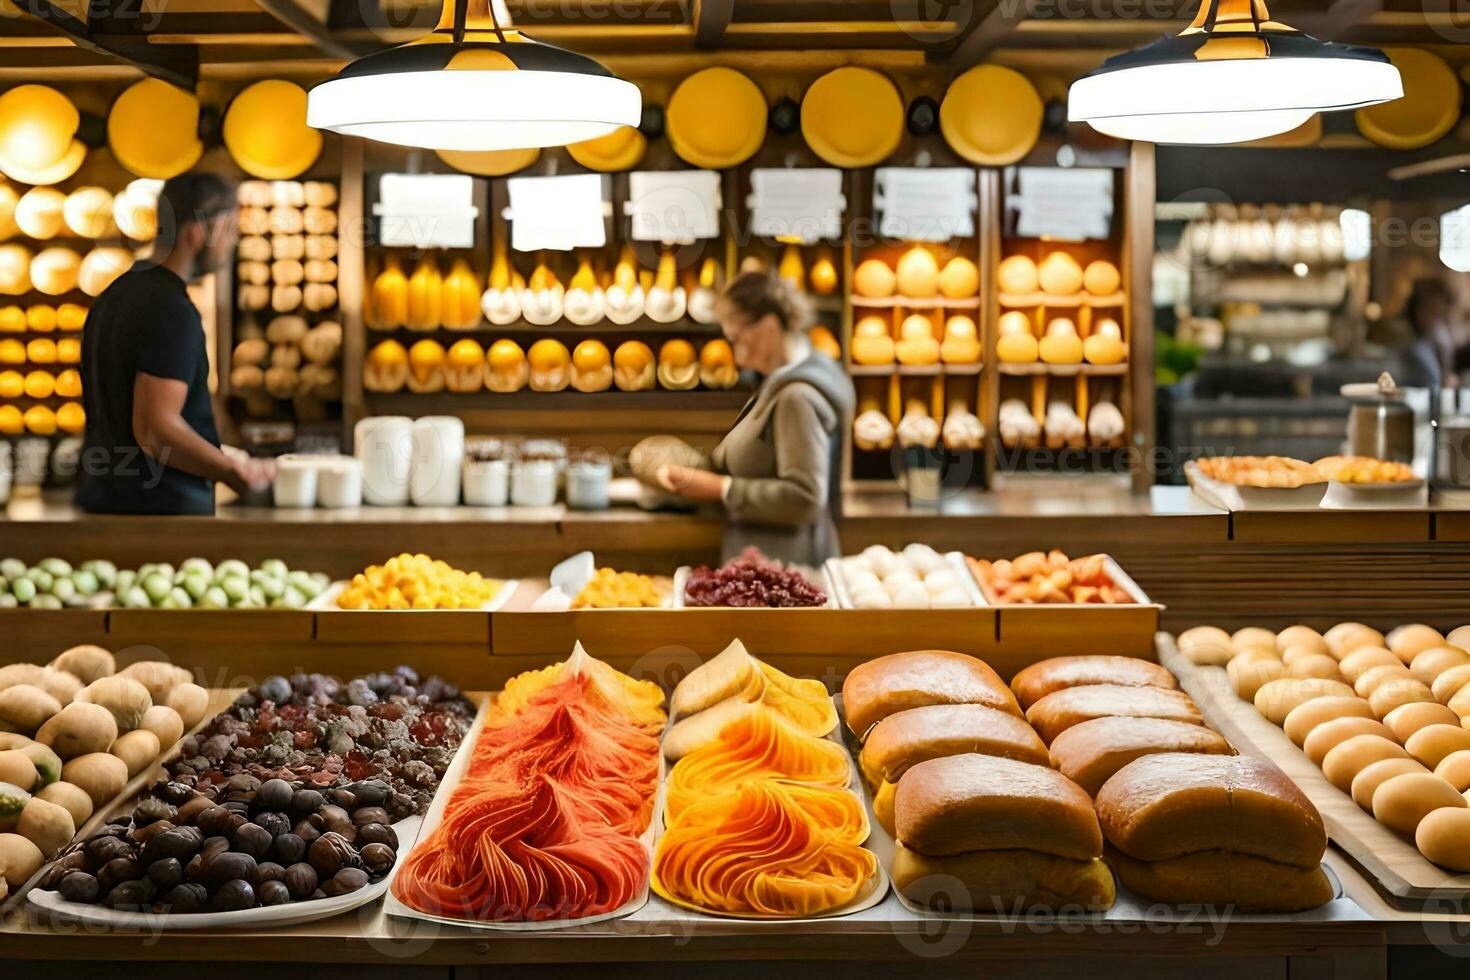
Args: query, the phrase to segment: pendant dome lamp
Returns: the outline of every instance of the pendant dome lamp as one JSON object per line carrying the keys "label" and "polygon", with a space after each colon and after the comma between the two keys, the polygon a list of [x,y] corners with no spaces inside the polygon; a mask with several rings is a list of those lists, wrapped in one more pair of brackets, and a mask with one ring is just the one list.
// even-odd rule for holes
{"label": "pendant dome lamp", "polygon": [[358,59],[309,92],[307,118],[309,126],[389,143],[440,150],[491,151],[563,145],[599,137],[621,126],[637,126],[642,109],[639,87],[618,77],[591,58],[530,39],[513,27],[503,0],[445,0],[440,20],[432,32],[407,44]]}
{"label": "pendant dome lamp", "polygon": [[1099,69],[1075,81],[1068,99],[1069,120],[1088,122],[1094,129],[1117,138],[1167,144],[1229,144],[1259,139],[1294,130],[1318,112],[1357,109],[1403,97],[1400,74],[1383,53],[1375,49],[1319,41],[1271,18],[1265,0],[1202,0],[1196,19],[1184,32],[1106,60]]}

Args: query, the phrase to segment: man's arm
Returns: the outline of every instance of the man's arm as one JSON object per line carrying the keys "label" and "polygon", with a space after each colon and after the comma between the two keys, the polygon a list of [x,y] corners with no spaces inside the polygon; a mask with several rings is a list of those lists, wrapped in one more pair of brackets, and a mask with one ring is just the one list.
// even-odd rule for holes
{"label": "man's arm", "polygon": [[248,488],[245,476],[222,451],[197,434],[181,415],[189,389],[187,382],[138,372],[135,382],[132,427],[134,437],[145,454],[167,466],[204,478],[224,483],[240,494]]}

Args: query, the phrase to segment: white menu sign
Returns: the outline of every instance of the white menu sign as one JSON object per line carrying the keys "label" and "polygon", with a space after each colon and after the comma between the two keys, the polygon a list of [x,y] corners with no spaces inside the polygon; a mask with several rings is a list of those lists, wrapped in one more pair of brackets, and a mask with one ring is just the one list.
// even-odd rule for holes
{"label": "white menu sign", "polygon": [[978,202],[975,170],[967,168],[881,168],[876,171],[874,206],[879,215],[879,232],[883,237],[925,242],[947,242],[955,238],[973,237],[975,230],[975,212]]}
{"label": "white menu sign", "polygon": [[1076,241],[1091,239],[1105,239],[1110,236],[1114,205],[1114,179],[1112,170],[1091,168],[1071,169],[1040,167],[1021,167],[1018,172],[1017,182],[1018,190],[1008,203],[1016,213],[1016,236]]}
{"label": "white menu sign", "polygon": [[715,171],[695,170],[662,172],[632,172],[629,181],[629,199],[625,205],[625,212],[631,219],[631,236],[633,240],[673,244],[689,244],[701,239],[719,237],[720,175]]}
{"label": "white menu sign", "polygon": [[398,174],[383,174],[379,183],[379,199],[373,209],[378,221],[378,240],[381,245],[420,248],[465,248],[473,246],[477,209],[473,203],[473,179],[466,175]]}
{"label": "white menu sign", "polygon": [[511,248],[522,252],[602,247],[606,242],[602,176],[597,173],[561,176],[513,177],[507,181],[510,205],[507,213],[511,221]]}
{"label": "white menu sign", "polygon": [[795,168],[791,169],[755,169],[751,174],[752,192],[747,201],[752,213],[752,235],[810,244],[823,240],[840,240],[842,216],[846,202],[842,190],[842,173],[839,169],[816,168]]}

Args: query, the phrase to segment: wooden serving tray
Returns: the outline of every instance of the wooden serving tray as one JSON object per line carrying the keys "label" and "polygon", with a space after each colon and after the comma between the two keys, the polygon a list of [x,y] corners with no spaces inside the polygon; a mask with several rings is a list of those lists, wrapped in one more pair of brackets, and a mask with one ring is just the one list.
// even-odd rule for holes
{"label": "wooden serving tray", "polygon": [[1235,694],[1223,667],[1199,667],[1178,651],[1172,635],[1162,632],[1155,638],[1160,662],[1178,677],[1182,687],[1197,702],[1208,722],[1241,751],[1275,764],[1293,780],[1319,810],[1329,835],[1367,879],[1375,883],[1391,903],[1410,906],[1432,900],[1459,903],[1470,897],[1470,874],[1451,873],[1426,860],[1413,845],[1358,807],[1349,796],[1330,784],[1319,768],[1281,730]]}

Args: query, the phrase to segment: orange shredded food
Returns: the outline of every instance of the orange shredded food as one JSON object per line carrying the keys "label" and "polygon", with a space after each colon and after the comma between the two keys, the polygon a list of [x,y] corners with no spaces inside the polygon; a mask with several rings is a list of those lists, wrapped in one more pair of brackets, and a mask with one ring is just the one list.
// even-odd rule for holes
{"label": "orange shredded food", "polygon": [[[649,876],[649,852],[641,837],[651,822],[660,766],[657,738],[648,731],[650,697],[632,680],[595,660],[574,655],[573,662],[513,679],[473,746],[465,775],[451,795],[438,828],[415,847],[392,885],[395,896],[411,908],[433,915],[481,921],[539,921],[582,918],[614,911],[640,894]],[[629,682],[609,686],[609,673]]]}

